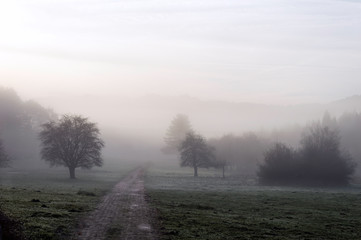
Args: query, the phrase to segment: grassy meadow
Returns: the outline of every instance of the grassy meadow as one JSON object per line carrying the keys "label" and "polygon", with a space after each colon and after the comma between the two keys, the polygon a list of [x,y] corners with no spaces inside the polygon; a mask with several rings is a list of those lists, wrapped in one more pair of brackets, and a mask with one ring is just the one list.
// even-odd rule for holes
{"label": "grassy meadow", "polygon": [[[161,240],[170,239],[271,239],[361,239],[361,188],[357,186],[345,188],[331,188],[325,189],[315,188],[265,187],[258,186],[252,177],[229,177],[222,179],[220,170],[200,169],[198,178],[194,178],[192,169],[161,165],[153,165],[148,169],[145,180],[147,197],[151,207],[156,210],[158,221],[158,228]],[[78,221],[95,207],[105,193],[134,167],[129,165],[117,170],[96,169],[91,171],[77,171],[77,180],[70,180],[66,169],[21,170],[0,169],[0,211],[17,222],[15,230],[30,239],[71,239],[72,231],[77,228]]]}
{"label": "grassy meadow", "polygon": [[148,172],[146,179],[147,193],[151,206],[158,211],[160,239],[263,239],[361,239],[361,187],[319,189],[314,188],[266,187],[257,186],[251,179],[231,177],[222,180],[220,171],[210,170],[203,170],[199,173],[200,177],[196,178],[192,177],[192,168],[169,168],[154,166]]}
{"label": "grassy meadow", "polygon": [[104,194],[111,189],[113,185],[129,172],[132,168],[128,166],[118,171],[97,169],[89,171],[81,170],[77,170],[77,179],[73,180],[69,179],[67,169],[18,170],[14,169],[1,169],[0,174],[0,211],[17,223],[12,230],[17,232],[28,239],[40,240],[41,239],[70,239],[73,230],[77,227],[77,223],[83,216],[94,208]]}

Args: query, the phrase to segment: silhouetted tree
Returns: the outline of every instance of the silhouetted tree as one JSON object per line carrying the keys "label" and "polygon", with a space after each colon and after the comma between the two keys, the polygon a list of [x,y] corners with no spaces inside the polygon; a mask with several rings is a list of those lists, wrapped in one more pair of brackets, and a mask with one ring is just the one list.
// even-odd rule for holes
{"label": "silhouetted tree", "polygon": [[337,132],[331,130],[327,127],[324,127],[320,124],[315,124],[309,129],[308,133],[303,136],[300,149],[297,152],[283,144],[277,144],[265,153],[265,157],[264,164],[260,166],[258,174],[260,183],[265,184],[272,184],[291,185],[289,184],[302,185],[331,186],[348,184],[351,176],[354,171],[355,166],[349,154],[340,150],[340,138]]}
{"label": "silhouetted tree", "polygon": [[9,166],[9,162],[10,162],[9,158],[4,149],[2,141],[0,139],[0,167],[7,167]]}
{"label": "silhouetted tree", "polygon": [[301,146],[300,153],[302,161],[301,169],[304,180],[306,184],[317,185],[344,185],[348,183],[351,175],[354,172],[355,166],[349,154],[340,150],[340,138],[337,132],[331,130],[327,127],[324,127],[319,124],[316,124],[309,129],[309,133],[304,136],[301,141]]}
{"label": "silhouetted tree", "polygon": [[272,185],[289,185],[293,184],[296,176],[296,172],[295,171],[297,167],[296,164],[296,152],[292,148],[285,145],[281,143],[277,143],[264,153],[264,164],[260,165],[258,173],[259,181],[261,184]]}
{"label": "silhouetted tree", "polygon": [[70,178],[75,179],[75,169],[79,167],[82,168],[89,169],[95,166],[101,167],[103,163],[101,156],[101,150],[104,146],[104,142],[99,136],[100,132],[95,123],[89,122],[88,119],[80,116],[74,116],[64,115],[58,122],[52,121],[42,125],[42,130],[39,135],[42,143],[42,148],[41,153],[42,159],[50,163],[51,166],[65,166],[69,168]]}
{"label": "silhouetted tree", "polygon": [[198,168],[202,167],[207,168],[213,166],[214,162],[214,158],[213,149],[209,146],[207,144],[204,138],[200,135],[196,134],[192,132],[189,132],[179,148],[181,162],[180,166],[184,167],[186,166],[193,167],[194,171],[194,177],[198,177]]}
{"label": "silhouetted tree", "polygon": [[175,154],[183,141],[186,137],[186,134],[191,131],[191,125],[189,120],[187,116],[182,114],[178,114],[172,121],[168,129],[167,128],[166,137],[165,135],[164,141],[166,145],[162,150],[164,153],[171,154]]}

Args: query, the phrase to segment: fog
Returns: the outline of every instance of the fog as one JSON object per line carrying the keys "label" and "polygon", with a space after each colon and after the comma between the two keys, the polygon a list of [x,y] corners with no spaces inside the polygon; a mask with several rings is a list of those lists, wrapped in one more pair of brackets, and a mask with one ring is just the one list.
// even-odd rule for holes
{"label": "fog", "polygon": [[0,41],[0,85],[15,90],[22,101],[33,100],[46,109],[51,108],[59,117],[63,114],[79,114],[98,124],[106,143],[104,154],[113,161],[117,159],[142,161],[175,158],[162,154],[160,150],[164,145],[163,139],[171,121],[178,114],[188,115],[193,129],[207,138],[220,138],[228,133],[238,136],[251,132],[274,141],[287,139],[291,145],[297,145],[305,125],[321,119],[327,110],[334,118],[340,118],[344,113],[360,112],[361,69],[358,64],[361,60],[361,5],[356,1],[248,1],[154,1],[85,1],[81,0],[71,1],[2,1],[0,9],[0,26],[2,30]]}
{"label": "fog", "polygon": [[167,1],[163,0],[137,1],[86,1],[82,0],[70,1],[17,0],[13,1],[2,1],[0,9],[0,26],[2,30],[0,42],[0,77],[2,85],[14,88],[26,99],[57,96],[66,101],[66,95],[93,95],[106,96],[111,95],[132,97],[153,94],[176,96],[187,95],[205,100],[225,100],[233,102],[249,102],[286,105],[302,103],[327,102],[359,94],[361,70],[359,66],[361,49],[360,42],[361,35],[360,4],[356,1],[321,0],[315,1],[281,1],[277,0],[243,1]]}
{"label": "fog", "polygon": [[361,1],[355,0],[0,0],[0,239],[292,239],[355,239],[361,237]]}

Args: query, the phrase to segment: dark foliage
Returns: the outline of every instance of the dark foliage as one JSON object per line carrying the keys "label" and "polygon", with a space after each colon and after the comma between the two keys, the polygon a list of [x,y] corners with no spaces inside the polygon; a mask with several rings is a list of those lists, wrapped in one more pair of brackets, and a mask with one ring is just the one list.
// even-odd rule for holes
{"label": "dark foliage", "polygon": [[101,157],[101,150],[104,146],[104,143],[99,136],[100,132],[95,123],[88,122],[88,119],[80,116],[70,116],[66,115],[58,122],[52,121],[42,125],[43,128],[39,135],[42,145],[41,155],[44,160],[50,163],[51,166],[65,166],[69,168],[70,178],[75,178],[75,169],[79,167],[89,169],[95,166],[102,166],[103,161]]}
{"label": "dark foliage", "polygon": [[350,177],[354,171],[355,165],[348,154],[340,150],[340,139],[336,131],[331,131],[328,127],[324,127],[318,124],[310,128],[308,134],[304,135],[301,141],[301,147],[297,152],[282,144],[277,144],[265,153],[265,160],[263,165],[261,165],[258,174],[260,183],[270,185],[286,185],[331,186],[345,185],[349,183]]}
{"label": "dark foliage", "polygon": [[294,179],[297,175],[296,174],[297,163],[296,162],[296,152],[292,148],[285,145],[281,143],[277,143],[271,148],[264,153],[265,157],[264,164],[260,166],[259,172],[258,174],[260,183],[263,184],[276,185],[291,184]]}
{"label": "dark foliage", "polygon": [[179,149],[181,160],[181,167],[189,166],[194,168],[194,176],[197,177],[198,175],[198,168],[202,167],[207,168],[213,166],[214,162],[214,158],[213,149],[209,146],[207,144],[204,138],[200,135],[196,134],[192,132],[190,132],[186,135],[186,139],[182,143]]}
{"label": "dark foliage", "polygon": [[302,179],[306,184],[327,185],[346,185],[349,181],[350,177],[354,171],[355,167],[354,163],[352,162],[349,154],[340,150],[340,138],[336,131],[331,131],[328,127],[324,127],[317,125],[310,129],[309,134],[305,135],[301,141],[300,156],[302,160],[300,168],[302,169]]}

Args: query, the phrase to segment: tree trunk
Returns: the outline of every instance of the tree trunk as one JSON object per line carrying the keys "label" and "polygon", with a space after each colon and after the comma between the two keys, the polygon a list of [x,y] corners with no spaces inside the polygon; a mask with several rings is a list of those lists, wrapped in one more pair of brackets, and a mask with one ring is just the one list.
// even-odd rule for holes
{"label": "tree trunk", "polygon": [[70,179],[75,179],[75,168],[73,167],[69,167]]}
{"label": "tree trunk", "polygon": [[194,177],[198,177],[198,170],[197,166],[194,166]]}
{"label": "tree trunk", "polygon": [[225,176],[225,166],[223,166],[222,169],[223,173],[222,177],[224,180]]}

